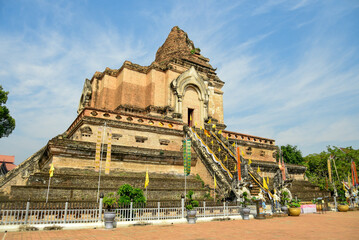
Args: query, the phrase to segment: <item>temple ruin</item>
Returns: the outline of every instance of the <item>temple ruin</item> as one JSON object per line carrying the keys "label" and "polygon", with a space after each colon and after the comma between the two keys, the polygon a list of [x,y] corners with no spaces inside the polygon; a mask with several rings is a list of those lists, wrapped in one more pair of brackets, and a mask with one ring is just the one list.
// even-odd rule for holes
{"label": "temple ruin", "polygon": [[[222,88],[225,84],[219,77],[209,61],[179,27],[173,27],[165,42],[158,50],[154,61],[148,66],[141,66],[126,60],[119,69],[106,68],[103,72],[96,72],[91,79],[86,79],[84,85],[78,108],[78,116],[64,133],[52,138],[48,144],[26,160],[0,180],[0,197],[8,199],[27,199],[44,200],[46,195],[49,165],[54,164],[55,171],[51,187],[50,200],[96,200],[99,175],[95,170],[96,143],[100,132],[105,128],[112,131],[105,136],[111,136],[111,163],[109,167],[110,174],[105,174],[105,164],[107,139],[104,143],[101,184],[100,188],[103,193],[114,191],[123,183],[129,183],[137,187],[144,188],[145,172],[149,171],[150,181],[148,189],[148,200],[179,200],[184,190],[184,171],[182,153],[182,142],[184,138],[192,139],[192,150],[191,173],[188,177],[187,189],[195,190],[196,198],[204,198],[209,195],[213,195],[214,177],[216,177],[218,186],[217,194],[228,198],[233,187],[232,182],[236,173],[236,162],[234,146],[239,146],[242,156],[243,171],[249,172],[248,179],[253,182],[253,193],[259,190],[262,176],[268,178],[270,187],[278,169],[276,158],[278,148],[274,139],[249,135],[228,130],[224,120],[223,93]],[[293,187],[304,181],[305,167],[287,164],[288,176],[294,180]],[[263,171],[261,176],[254,171],[259,167]],[[206,145],[212,153],[206,152],[202,145]],[[248,164],[249,158],[252,163]]]}

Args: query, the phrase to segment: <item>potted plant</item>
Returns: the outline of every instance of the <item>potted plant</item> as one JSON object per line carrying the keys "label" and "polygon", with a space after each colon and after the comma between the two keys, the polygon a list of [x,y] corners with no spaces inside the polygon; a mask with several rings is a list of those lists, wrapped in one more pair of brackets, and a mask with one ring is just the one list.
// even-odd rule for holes
{"label": "potted plant", "polygon": [[281,206],[281,210],[283,213],[287,213],[288,209],[287,205],[286,207],[288,200],[289,202],[289,193],[286,191],[282,191],[281,194],[280,202]]}
{"label": "potted plant", "polygon": [[346,200],[345,194],[342,192],[340,193],[339,194],[339,205],[337,207],[339,212],[347,212],[349,210],[349,206],[347,201]]}
{"label": "potted plant", "polygon": [[319,201],[321,200],[315,199],[314,198],[311,202],[314,204],[316,204],[316,210],[318,211],[322,211],[322,203],[321,205]]}
{"label": "potted plant", "polygon": [[194,193],[191,189],[186,196],[187,196],[188,200],[188,202],[186,206],[187,212],[187,220],[189,224],[195,224],[196,222],[196,212],[197,212],[195,208],[199,206],[199,205],[198,201],[194,200],[193,199],[193,195]]}
{"label": "potted plant", "polygon": [[103,198],[103,202],[105,209],[104,215],[105,227],[107,229],[112,229],[114,226],[114,220],[116,216],[116,212],[114,211],[117,201],[115,194],[116,193],[110,192]]}
{"label": "potted plant", "polygon": [[299,216],[301,212],[301,207],[299,198],[298,200],[292,199],[292,201],[288,204],[289,206],[288,212],[289,216]]}
{"label": "potted plant", "polygon": [[[249,220],[250,208],[247,207],[250,203],[251,202],[249,198],[248,199],[248,194],[247,192],[243,192],[242,197],[242,199],[241,203],[243,208],[242,210],[243,216],[243,220]],[[253,197],[254,199],[256,198],[254,197]]]}
{"label": "potted plant", "polygon": [[120,187],[117,192],[118,198],[118,204],[123,206],[128,209],[123,211],[122,210],[123,217],[129,220],[129,219],[133,218],[133,213],[129,208],[130,205],[132,201],[132,203],[134,208],[142,207],[146,203],[146,199],[143,193],[143,190],[138,188],[134,188],[129,184],[125,184],[121,186]]}

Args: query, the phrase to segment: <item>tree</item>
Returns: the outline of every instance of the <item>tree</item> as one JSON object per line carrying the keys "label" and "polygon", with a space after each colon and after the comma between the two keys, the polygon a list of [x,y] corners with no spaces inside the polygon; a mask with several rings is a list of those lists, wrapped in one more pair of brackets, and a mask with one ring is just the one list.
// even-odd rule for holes
{"label": "tree", "polygon": [[[319,154],[311,154],[305,157],[305,166],[307,167],[306,176],[308,177],[309,181],[319,186],[323,189],[328,187],[329,190],[333,191],[333,185],[329,183],[328,168],[328,159],[331,155],[334,159],[331,163],[332,179],[337,189],[339,194],[342,190],[342,181],[348,181],[348,174],[351,179],[351,161],[353,160],[358,167],[359,161],[359,150],[356,150],[351,147],[341,148],[333,146],[333,147],[328,146],[326,151],[324,151]],[[335,162],[335,167],[334,164],[334,160]]]}
{"label": "tree", "polygon": [[285,163],[295,164],[302,165],[304,164],[304,159],[300,150],[296,148],[298,147],[287,144],[286,146],[281,146],[282,156],[283,154],[283,159]]}
{"label": "tree", "polygon": [[142,190],[138,188],[134,188],[130,185],[129,184],[125,184],[121,186],[120,187],[117,192],[118,196],[119,196],[118,203],[123,204],[129,204],[132,202],[136,204],[146,203],[146,199],[144,195]]}
{"label": "tree", "polygon": [[0,84],[0,138],[4,137],[8,137],[14,129],[15,127],[15,121],[11,116],[9,111],[7,107],[2,105],[4,105],[7,102],[8,96],[7,96],[9,92],[5,92]]}

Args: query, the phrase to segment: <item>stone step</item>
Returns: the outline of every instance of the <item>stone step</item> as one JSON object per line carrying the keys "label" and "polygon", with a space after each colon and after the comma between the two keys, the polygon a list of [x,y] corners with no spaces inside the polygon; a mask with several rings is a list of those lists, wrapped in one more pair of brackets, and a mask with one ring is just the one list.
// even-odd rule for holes
{"label": "stone step", "polygon": [[[293,198],[295,195],[302,201],[310,201],[314,198],[316,198],[326,196],[330,196],[330,194],[329,192],[324,190],[320,190],[320,188],[310,183],[311,185],[310,187],[310,185],[306,183],[301,187],[298,186],[298,183],[295,184],[297,185],[292,184],[295,186],[289,189],[291,190]],[[295,182],[297,181],[292,182],[294,183]],[[301,182],[304,183],[304,181]]]}
{"label": "stone step", "polygon": [[[81,175],[88,176],[99,176],[99,172],[97,172],[92,169],[87,169],[65,168],[55,168],[54,175],[54,177],[58,174],[72,175],[81,176]],[[145,171],[143,172],[131,172],[119,170],[111,170],[110,174],[109,175],[105,175],[105,171],[103,169],[101,172],[101,176],[122,177],[144,177],[146,173]],[[153,178],[162,178],[166,177],[171,178],[176,178],[180,179],[184,177],[184,176],[185,175],[181,174],[163,173],[149,172],[149,175]],[[47,178],[49,175],[49,168],[45,169],[41,172],[40,173],[47,175]],[[196,179],[196,175],[189,175],[188,177],[187,175],[187,180],[190,179]]]}
{"label": "stone step", "polygon": [[9,196],[4,193],[5,192],[0,192],[0,201],[5,201],[9,200]]}
{"label": "stone step", "polygon": [[[99,178],[98,176],[73,175],[63,174],[57,174],[52,177],[51,182],[51,186],[82,187],[97,187]],[[109,176],[105,175],[101,176],[101,185],[108,188],[117,188],[124,184],[129,184],[137,188],[143,188],[145,181],[145,173],[143,173],[141,177],[137,175],[132,177],[130,176]],[[166,188],[184,188],[185,182],[184,177],[178,178],[179,177],[163,176],[152,176],[152,174],[149,174],[149,187],[155,188],[159,187]],[[48,185],[48,181],[49,179],[48,174],[41,173],[37,173],[29,177],[27,185],[36,186]],[[203,188],[203,183],[198,179],[193,178],[195,177],[191,177],[187,179],[187,187],[192,188]]]}
{"label": "stone step", "polygon": [[[50,187],[49,196],[49,200],[78,200],[95,201],[97,197],[97,188],[84,188],[62,187]],[[31,196],[32,196],[31,200],[40,201],[46,199],[47,190],[47,186],[11,186],[11,199],[26,200]],[[148,200],[154,199],[163,201],[175,200],[179,201],[184,191],[184,188],[150,188],[150,186],[147,190],[147,194]],[[204,199],[204,195],[209,191],[203,188],[187,188],[187,191],[191,190],[194,191],[194,199]],[[106,194],[110,192],[116,192],[118,188],[105,188],[101,187],[100,192]],[[144,195],[146,192],[144,189]]]}

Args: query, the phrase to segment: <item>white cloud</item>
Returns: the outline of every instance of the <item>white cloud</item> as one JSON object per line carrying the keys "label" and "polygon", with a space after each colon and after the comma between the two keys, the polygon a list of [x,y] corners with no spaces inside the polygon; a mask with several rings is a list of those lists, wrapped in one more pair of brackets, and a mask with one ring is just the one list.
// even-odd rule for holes
{"label": "white cloud", "polygon": [[[325,9],[316,16],[308,19],[304,17],[287,24],[284,20],[276,22],[277,15],[265,22],[261,15],[276,10],[286,11],[293,18],[297,17],[292,11],[313,6],[313,2],[304,0],[292,2],[277,0],[267,2],[258,7],[253,7],[251,3],[241,1],[236,4],[226,4],[214,1],[190,5],[186,2],[176,2],[166,9],[140,9],[139,21],[141,21],[141,34],[134,35],[133,27],[127,22],[118,23],[110,20],[114,13],[108,13],[108,22],[104,25],[99,25],[95,19],[83,18],[71,3],[49,6],[47,2],[40,1],[43,13],[48,11],[54,15],[55,28],[49,27],[45,19],[41,20],[36,29],[28,27],[20,34],[13,33],[1,34],[0,43],[0,74],[4,88],[10,92],[8,105],[17,122],[16,131],[8,138],[0,139],[0,151],[3,155],[16,153],[17,164],[36,151],[54,136],[65,131],[75,117],[84,79],[91,78],[95,71],[103,71],[106,67],[119,68],[125,59],[144,65],[149,64],[154,58],[153,53],[165,39],[171,27],[177,25],[187,32],[196,46],[201,48],[204,56],[209,57],[219,76],[226,83],[224,89],[224,100],[225,122],[230,130],[276,139],[278,144],[293,144],[303,148],[303,152],[308,153],[329,144],[359,143],[359,132],[356,121],[358,119],[359,69],[357,58],[358,49],[347,45],[344,37],[327,35],[327,31],[338,18],[342,18],[348,11],[345,7],[337,8],[333,18],[331,8]],[[306,38],[301,40],[291,39],[296,44],[279,46],[272,42],[282,40],[293,26],[301,31],[307,30]],[[68,27],[81,18],[81,30],[76,33],[65,31],[60,27]],[[262,24],[267,24],[268,28],[262,28]],[[265,49],[264,43],[271,43]],[[290,51],[293,47],[299,51]]]}
{"label": "white cloud", "polygon": [[[0,72],[2,77],[4,89],[10,92],[7,105],[16,121],[16,129],[9,138],[0,138],[0,153],[5,154],[16,155],[16,164],[21,162],[44,145],[49,140],[56,135],[64,132],[75,118],[79,99],[81,94],[84,78],[91,78],[96,71],[103,71],[106,67],[119,68],[129,55],[140,58],[146,53],[141,43],[134,40],[132,36],[123,36],[110,27],[105,30],[92,25],[90,29],[98,34],[91,34],[91,38],[84,40],[83,36],[67,35],[62,32],[42,27],[36,35],[12,34],[3,35],[0,41],[0,55],[5,57],[0,58]],[[30,145],[30,139],[35,139]],[[14,150],[14,143],[17,147]],[[36,40],[28,40],[34,38]]]}

